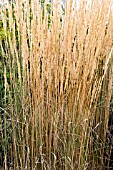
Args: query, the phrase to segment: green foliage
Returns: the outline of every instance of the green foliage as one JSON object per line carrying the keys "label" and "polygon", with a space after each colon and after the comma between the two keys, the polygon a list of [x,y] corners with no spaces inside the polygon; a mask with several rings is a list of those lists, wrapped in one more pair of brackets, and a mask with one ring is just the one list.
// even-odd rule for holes
{"label": "green foliage", "polygon": [[[3,62],[2,51],[0,47],[0,105],[2,105],[3,95],[3,88],[4,90],[3,85]],[[5,35],[2,22],[0,19],[0,42],[3,42],[5,38]]]}
{"label": "green foliage", "polygon": [[0,21],[0,42],[2,42],[5,38],[5,32],[4,34],[3,24],[1,20]]}

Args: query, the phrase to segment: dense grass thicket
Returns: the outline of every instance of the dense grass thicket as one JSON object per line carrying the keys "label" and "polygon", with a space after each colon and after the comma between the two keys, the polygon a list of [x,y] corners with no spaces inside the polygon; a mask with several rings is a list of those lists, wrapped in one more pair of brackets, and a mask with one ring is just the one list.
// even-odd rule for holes
{"label": "dense grass thicket", "polygon": [[0,159],[5,170],[92,170],[99,169],[97,170],[110,169],[110,162],[112,151],[112,137],[110,133],[109,122],[111,112],[109,108],[112,104],[113,68],[113,0],[95,0],[89,1],[81,0],[78,6],[74,0],[68,0],[65,5],[65,9],[63,9],[59,0],[52,2],[49,4],[41,3],[37,0],[16,0],[15,3],[9,2],[7,6],[3,3],[1,11],[2,15],[1,20],[2,37],[0,43],[1,48],[0,55],[0,70],[1,82],[0,89],[3,89],[0,93],[1,98],[0,105]]}

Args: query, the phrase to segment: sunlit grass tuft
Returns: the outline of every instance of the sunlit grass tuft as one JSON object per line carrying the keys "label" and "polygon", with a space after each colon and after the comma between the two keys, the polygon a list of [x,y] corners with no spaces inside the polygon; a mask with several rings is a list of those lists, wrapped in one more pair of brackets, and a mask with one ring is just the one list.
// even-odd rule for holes
{"label": "sunlit grass tuft", "polygon": [[74,170],[97,169],[101,170],[104,166],[104,159],[106,144],[106,133],[108,125],[110,100],[112,92],[113,43],[113,17],[110,0],[106,1],[102,0],[101,4],[96,0],[91,3],[92,4],[81,1],[79,10],[75,5],[73,11],[73,0],[69,0],[66,4],[65,12],[62,16],[62,9],[59,0],[51,4],[51,9],[49,14],[47,10],[45,2],[43,8],[38,1],[34,0],[30,4],[29,1],[17,0],[14,4],[8,3],[8,11],[4,5],[3,12],[3,24],[5,35],[5,41],[1,44],[4,63],[4,120],[2,126],[3,147],[4,159],[4,166],[6,170],[11,167],[15,170],[25,169],[30,170],[46,169],[50,170],[57,169]]}

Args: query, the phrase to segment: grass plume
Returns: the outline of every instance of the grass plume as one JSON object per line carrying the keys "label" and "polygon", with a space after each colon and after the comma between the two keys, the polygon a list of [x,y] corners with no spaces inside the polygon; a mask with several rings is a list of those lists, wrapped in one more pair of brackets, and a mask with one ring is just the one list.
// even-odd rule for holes
{"label": "grass plume", "polygon": [[[12,167],[13,170],[20,169],[32,170],[45,169],[52,170],[63,169],[67,170],[70,169],[74,170],[97,169],[101,170],[105,165],[106,133],[108,126],[110,101],[112,93],[113,57],[113,25],[112,0],[107,0],[86,2],[81,0],[79,6],[72,0],[67,1],[65,5],[65,11],[63,15],[60,0],[51,3],[50,12],[48,12],[46,2],[42,5],[38,0],[28,1],[18,0],[13,4],[9,2],[7,8],[4,4],[3,11],[3,16],[2,21],[5,34],[5,40],[1,44],[2,53],[4,64],[4,96],[3,103],[4,107],[2,129],[2,139],[4,158],[4,166],[6,170]],[[109,161],[106,166],[109,167]]]}

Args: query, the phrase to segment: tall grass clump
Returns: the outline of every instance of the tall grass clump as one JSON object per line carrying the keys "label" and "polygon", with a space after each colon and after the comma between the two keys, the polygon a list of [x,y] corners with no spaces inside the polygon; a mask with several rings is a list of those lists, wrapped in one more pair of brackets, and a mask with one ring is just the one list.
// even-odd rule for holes
{"label": "tall grass clump", "polygon": [[17,0],[14,2],[9,2],[6,6],[4,1],[2,11],[3,15],[2,20],[5,37],[1,44],[3,69],[4,77],[3,81],[4,85],[3,96],[3,104],[0,108],[2,112],[0,120],[1,124],[0,130],[1,132],[1,137],[3,164],[5,170],[13,169],[16,170],[41,170],[39,169],[56,170],[89,170],[109,168],[110,156],[110,148],[106,140],[109,116],[109,109],[112,92],[113,64],[113,15],[112,8],[113,0],[89,1],[81,0],[79,4],[72,0],[66,1],[65,8],[62,12],[61,0],[53,1],[49,4],[50,9],[48,10],[46,2],[41,3],[37,0]]}

